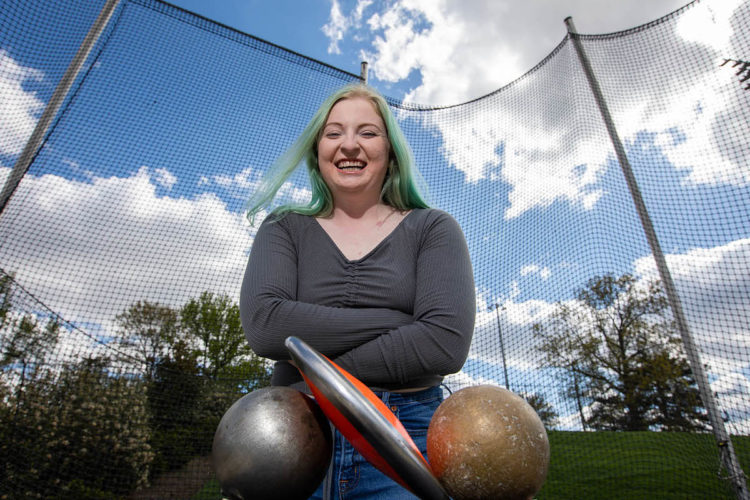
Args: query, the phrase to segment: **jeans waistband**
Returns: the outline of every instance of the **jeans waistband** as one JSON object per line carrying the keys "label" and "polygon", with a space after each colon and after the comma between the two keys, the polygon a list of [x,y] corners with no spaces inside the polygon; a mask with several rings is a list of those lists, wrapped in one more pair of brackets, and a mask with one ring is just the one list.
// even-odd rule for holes
{"label": "jeans waistband", "polygon": [[441,386],[434,386],[424,390],[411,392],[373,391],[377,397],[387,404],[394,404],[414,402],[419,402],[433,400],[438,397],[442,397],[443,391]]}

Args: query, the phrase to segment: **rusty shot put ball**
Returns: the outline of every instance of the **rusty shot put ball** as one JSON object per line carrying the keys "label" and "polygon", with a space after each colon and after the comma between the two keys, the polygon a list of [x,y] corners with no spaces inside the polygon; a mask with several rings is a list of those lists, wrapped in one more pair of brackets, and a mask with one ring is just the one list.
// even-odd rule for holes
{"label": "rusty shot put ball", "polygon": [[457,500],[492,499],[529,499],[541,489],[547,474],[550,453],[548,439],[543,423],[531,406],[519,396],[505,389],[489,385],[482,385],[462,389],[449,396],[437,409],[430,422],[427,437],[427,455],[434,473],[450,495]]}
{"label": "rusty shot put ball", "polygon": [[288,387],[268,387],[251,392],[235,402],[223,416],[215,433],[212,449],[212,464],[223,495],[233,500],[264,499],[305,499],[312,494],[324,478],[332,454],[332,436],[330,426],[322,411],[312,399],[298,391]]}

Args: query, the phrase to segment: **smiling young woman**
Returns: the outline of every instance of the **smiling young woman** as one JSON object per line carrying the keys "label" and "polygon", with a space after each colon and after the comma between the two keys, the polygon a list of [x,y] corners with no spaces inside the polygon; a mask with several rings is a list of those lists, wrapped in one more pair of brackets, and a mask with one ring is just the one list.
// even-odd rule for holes
{"label": "smiling young woman", "polygon": [[[475,306],[475,294],[471,264],[463,233],[453,217],[442,211],[428,207],[419,189],[419,177],[407,143],[385,100],[371,88],[356,84],[335,92],[324,102],[295,143],[274,163],[250,202],[250,218],[271,204],[280,186],[305,158],[311,182],[312,198],[308,204],[276,207],[257,230],[239,298],[242,322],[249,344],[258,355],[276,360],[271,384],[289,386],[310,393],[297,369],[291,363],[283,341],[291,334],[298,337],[372,388],[395,413],[422,452],[426,453],[426,432],[432,415],[442,400],[442,377],[460,370],[466,358],[473,333]],[[371,466],[336,431],[332,468],[313,498],[414,498],[409,492]]]}

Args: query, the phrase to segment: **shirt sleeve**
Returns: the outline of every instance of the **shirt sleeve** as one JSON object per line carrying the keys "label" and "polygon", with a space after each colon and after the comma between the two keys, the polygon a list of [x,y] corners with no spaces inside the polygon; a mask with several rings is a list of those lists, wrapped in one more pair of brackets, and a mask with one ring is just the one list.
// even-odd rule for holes
{"label": "shirt sleeve", "polygon": [[346,308],[325,306],[297,301],[297,253],[290,227],[282,219],[272,222],[267,219],[263,222],[254,239],[240,294],[240,309],[242,324],[249,345],[257,355],[276,360],[289,359],[289,354],[283,343],[291,335],[298,337],[323,354],[334,358],[395,328],[409,324],[413,321],[412,316],[403,312],[386,308]]}
{"label": "shirt sleeve", "polygon": [[415,387],[422,385],[421,380],[433,380],[436,375],[445,375],[459,371],[467,357],[473,333],[476,307],[473,274],[468,250],[464,236],[457,222],[447,213],[434,211],[437,215],[426,224],[418,252],[416,293],[413,320],[410,324],[398,326],[379,336],[346,352],[333,361],[368,385],[386,388]]}

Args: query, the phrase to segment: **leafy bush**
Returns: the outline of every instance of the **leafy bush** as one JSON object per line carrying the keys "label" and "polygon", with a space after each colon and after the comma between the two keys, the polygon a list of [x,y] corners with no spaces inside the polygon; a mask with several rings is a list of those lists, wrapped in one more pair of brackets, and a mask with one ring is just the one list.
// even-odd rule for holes
{"label": "leafy bush", "polygon": [[146,481],[153,456],[149,443],[150,431],[148,424],[145,393],[141,383],[122,377],[113,377],[106,371],[107,359],[88,359],[70,367],[66,367],[57,376],[50,371],[18,388],[3,404],[0,426],[4,430],[0,435],[0,455],[14,458],[4,463],[2,485],[13,490],[3,493],[16,495],[20,498],[105,498],[125,495]]}

